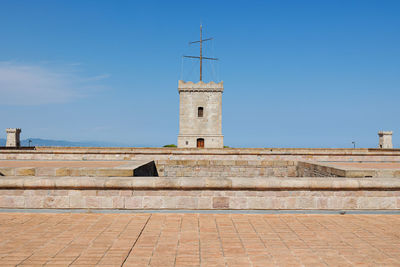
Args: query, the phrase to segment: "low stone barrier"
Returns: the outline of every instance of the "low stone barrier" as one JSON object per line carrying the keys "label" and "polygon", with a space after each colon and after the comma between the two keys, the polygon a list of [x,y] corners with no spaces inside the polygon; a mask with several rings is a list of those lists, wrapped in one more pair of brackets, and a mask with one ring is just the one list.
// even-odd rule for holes
{"label": "low stone barrier", "polygon": [[231,209],[295,209],[358,210],[373,209],[390,210],[400,209],[400,179],[392,178],[333,178],[327,177],[309,178],[255,178],[251,179],[239,177],[226,178],[188,177],[175,178],[141,177],[60,177],[51,178],[47,177],[16,177],[9,176],[0,178],[0,208],[30,208],[85,209]]}
{"label": "low stone barrier", "polygon": [[69,176],[78,177],[80,176],[97,177],[105,176],[110,177],[130,177],[134,176],[134,169],[126,169],[104,168],[71,168],[63,167],[59,168],[47,167],[18,167],[10,168],[12,167],[5,168],[0,167],[0,176],[39,176],[60,177]]}
{"label": "low stone barrier", "polygon": [[14,150],[0,150],[0,160],[264,160],[271,161],[275,160],[292,161],[376,161],[399,161],[400,153],[400,149],[378,149],[358,148],[354,149],[346,148],[248,148],[201,149],[154,148],[112,148],[90,147],[36,147],[33,151]]}
{"label": "low stone barrier", "polygon": [[[78,177],[86,176],[91,177],[121,177],[144,176],[158,176],[157,170],[154,161],[147,161],[149,162],[141,161],[138,162],[132,161],[127,162],[121,161],[125,164],[115,161],[117,166],[109,167],[56,167],[59,166],[63,166],[74,165],[74,162],[62,161],[54,161],[50,162],[42,161],[34,162],[36,161],[7,161],[1,162],[0,160],[0,176],[26,176],[59,177],[63,177],[67,176]],[[110,161],[100,162],[102,161],[87,161],[85,162],[79,162],[88,164],[91,163],[97,164],[101,166],[105,163],[110,163]],[[26,166],[24,167],[15,167],[17,166]],[[3,167],[6,166],[14,166],[12,167]]]}
{"label": "low stone barrier", "polygon": [[303,162],[299,161],[298,163],[297,161],[297,168],[298,176],[303,177],[346,177],[346,171],[342,169],[329,166],[326,166],[320,163],[307,162]]}
{"label": "low stone barrier", "polygon": [[293,161],[287,161],[277,160],[273,161],[259,160],[156,160],[156,164],[159,176],[168,177],[297,177],[297,162]]}
{"label": "low stone barrier", "polygon": [[340,166],[342,165],[335,166],[335,163],[307,162],[303,162],[299,161],[297,164],[297,172],[299,177],[336,177],[359,178],[396,178],[400,178],[400,169],[389,169],[369,168],[361,168],[357,169],[357,166],[353,167],[347,166]]}

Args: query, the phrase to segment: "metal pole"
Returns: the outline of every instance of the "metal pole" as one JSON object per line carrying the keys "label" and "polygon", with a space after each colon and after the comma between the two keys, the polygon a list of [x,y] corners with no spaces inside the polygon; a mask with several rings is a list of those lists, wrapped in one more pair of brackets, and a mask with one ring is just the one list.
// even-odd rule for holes
{"label": "metal pole", "polygon": [[202,25],[200,25],[200,40],[198,41],[189,42],[189,46],[190,45],[194,43],[199,43],[200,45],[200,55],[198,56],[185,56],[185,55],[182,57],[188,58],[192,58],[199,59],[200,61],[200,71],[199,75],[200,77],[200,81],[202,81],[202,61],[203,59],[210,60],[218,60],[218,58],[215,58],[203,57],[202,52],[202,42],[204,41],[208,41],[214,39],[212,38],[202,39]]}
{"label": "metal pole", "polygon": [[202,25],[200,25],[200,81],[202,81]]}

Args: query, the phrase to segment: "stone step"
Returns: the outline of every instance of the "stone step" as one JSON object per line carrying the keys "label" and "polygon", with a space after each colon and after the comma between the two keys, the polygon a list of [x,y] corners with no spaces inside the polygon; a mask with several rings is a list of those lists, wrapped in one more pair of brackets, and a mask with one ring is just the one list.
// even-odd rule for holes
{"label": "stone step", "polygon": [[43,176],[60,177],[67,176],[78,177],[82,176],[97,177],[130,177],[134,176],[134,169],[126,169],[104,168],[77,168],[63,167],[59,168],[47,167],[9,167],[7,168],[0,168],[0,175],[5,176]]}
{"label": "stone step", "polygon": [[[74,177],[122,177],[145,176],[158,176],[157,170],[153,161],[146,161],[126,162],[110,167],[76,167],[76,163],[65,161],[64,162],[48,163],[49,167],[43,167],[43,162],[37,162],[31,161],[27,162],[21,161],[18,166],[4,167],[8,165],[17,165],[13,162],[3,162],[3,167],[0,164],[0,176],[34,176],[57,177],[63,177],[67,176]],[[94,165],[90,162],[87,162],[87,166]]]}

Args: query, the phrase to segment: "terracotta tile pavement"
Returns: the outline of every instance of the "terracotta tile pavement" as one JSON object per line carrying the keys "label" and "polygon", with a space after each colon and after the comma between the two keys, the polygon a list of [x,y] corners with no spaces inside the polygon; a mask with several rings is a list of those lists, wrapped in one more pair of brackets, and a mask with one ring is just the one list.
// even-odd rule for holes
{"label": "terracotta tile pavement", "polygon": [[266,215],[234,214],[100,214],[84,213],[80,214],[10,213],[0,213],[0,266],[172,266],[400,266],[400,216],[396,215]]}

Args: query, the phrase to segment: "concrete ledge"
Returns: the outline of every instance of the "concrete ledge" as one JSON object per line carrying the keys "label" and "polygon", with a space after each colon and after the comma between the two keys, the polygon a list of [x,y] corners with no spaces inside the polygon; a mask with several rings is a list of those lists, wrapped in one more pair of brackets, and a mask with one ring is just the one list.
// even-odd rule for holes
{"label": "concrete ledge", "polygon": [[29,151],[19,150],[0,150],[0,160],[58,160],[62,161],[67,160],[91,161],[100,160],[106,161],[135,160],[223,160],[272,161],[276,160],[289,161],[387,161],[385,162],[399,161],[400,153],[400,149],[368,149],[364,148],[350,149],[339,149],[315,148],[311,149],[303,148],[249,148],[199,149],[195,148],[189,149],[165,148],[99,148],[93,147],[89,148],[85,147],[38,147],[34,150]]}
{"label": "concrete ledge", "polygon": [[130,177],[134,176],[134,169],[128,169],[106,168],[74,168],[62,167],[58,168],[50,167],[0,167],[0,176],[36,176],[41,177],[48,176],[52,177],[56,176],[58,177],[62,177],[67,175],[76,177],[85,176],[97,177],[102,176],[107,177],[111,177],[115,176],[120,177]]}
{"label": "concrete ledge", "polygon": [[279,155],[283,154],[288,155],[341,155],[393,155],[400,156],[400,149],[385,149],[363,148],[280,148],[225,148],[221,149],[217,148],[206,148],[202,149],[192,148],[150,148],[128,147],[56,147],[39,146],[33,151],[22,151],[17,149],[13,150],[0,150],[0,154],[21,153],[44,154],[42,153],[63,154],[69,154],[73,153],[82,154],[147,154],[155,155],[160,154],[176,154],[203,155],[210,154],[217,155],[221,154],[226,155]]}
{"label": "concrete ledge", "polygon": [[19,176],[5,176],[0,179],[0,189],[68,189],[85,190],[89,189],[104,190],[118,189],[135,190],[253,190],[257,191],[274,190],[332,190],[336,191],[341,190],[400,190],[400,179],[394,178],[342,178],[320,177],[292,178],[247,178],[235,177],[229,178],[187,177],[171,178],[149,177],[56,177],[52,178],[48,177],[27,176],[23,177]]}

